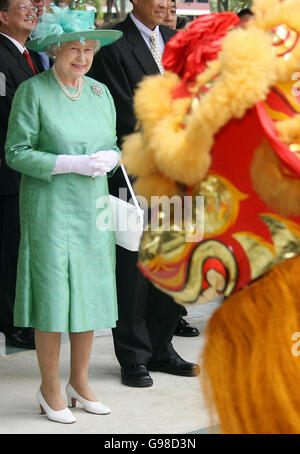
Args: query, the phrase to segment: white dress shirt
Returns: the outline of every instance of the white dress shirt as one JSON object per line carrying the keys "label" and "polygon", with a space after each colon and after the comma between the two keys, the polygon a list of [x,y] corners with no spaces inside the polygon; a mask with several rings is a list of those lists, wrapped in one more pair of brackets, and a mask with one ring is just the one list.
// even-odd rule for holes
{"label": "white dress shirt", "polygon": [[26,49],[26,48],[21,45],[17,40],[10,36],[0,32],[0,34],[4,36],[10,40],[18,49],[22,54],[23,54]]}
{"label": "white dress shirt", "polygon": [[158,36],[158,42],[161,50],[161,54],[163,54],[164,49],[165,45],[163,38],[159,29],[159,26],[156,26],[154,30],[151,30],[135,17],[133,13],[131,11],[130,16],[130,17],[140,32],[148,47],[150,50],[151,43],[149,38],[150,34],[154,31]]}

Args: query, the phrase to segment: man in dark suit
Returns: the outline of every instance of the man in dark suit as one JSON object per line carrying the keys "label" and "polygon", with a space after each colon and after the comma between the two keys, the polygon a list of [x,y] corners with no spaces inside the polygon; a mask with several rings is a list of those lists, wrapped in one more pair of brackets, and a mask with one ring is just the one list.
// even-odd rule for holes
{"label": "man in dark suit", "polygon": [[33,76],[43,70],[38,56],[31,52],[27,54],[25,43],[37,23],[36,9],[30,0],[0,0],[0,69],[1,79],[0,114],[0,249],[0,332],[5,332],[7,344],[27,348],[34,348],[34,341],[33,330],[28,328],[17,328],[13,326],[13,313],[19,240],[20,236],[18,198],[20,178],[19,174],[6,166],[4,149],[9,115],[14,94],[20,83]]}
{"label": "man in dark suit", "polygon": [[[37,14],[38,20],[46,13],[50,11],[50,6],[51,0],[31,0],[33,4],[37,9]],[[36,52],[39,57],[39,58],[44,70],[48,70],[52,65],[53,67],[53,59],[50,59],[48,55],[44,52]]]}
{"label": "man in dark suit", "polygon": [[[122,383],[129,386],[145,387],[154,384],[148,371],[159,371],[177,375],[192,376],[198,371],[198,366],[182,359],[175,351],[171,342],[181,311],[171,298],[154,287],[141,273],[137,267],[137,253],[128,251],[117,246],[117,282],[119,319],[113,333],[115,352],[121,367]],[[114,27],[123,32],[123,37],[112,45],[102,49],[95,57],[91,76],[107,85],[114,99],[117,113],[117,133],[120,146],[124,136],[133,132],[136,124],[133,108],[133,98],[135,89],[144,76],[163,72],[161,57],[165,44],[176,32],[164,26],[159,26],[165,17],[168,0],[132,0],[133,12],[122,22]],[[110,179],[110,193],[119,196],[119,188],[126,188],[126,183],[119,168],[114,177]]]}
{"label": "man in dark suit", "polygon": [[[199,330],[195,327],[192,326],[182,317],[188,315],[188,313],[184,306],[182,307],[181,316],[178,321],[174,334],[178,336],[187,337],[194,337],[200,334]],[[164,18],[163,24],[172,29],[176,31],[177,22],[176,0],[168,0],[168,5],[166,14]]]}

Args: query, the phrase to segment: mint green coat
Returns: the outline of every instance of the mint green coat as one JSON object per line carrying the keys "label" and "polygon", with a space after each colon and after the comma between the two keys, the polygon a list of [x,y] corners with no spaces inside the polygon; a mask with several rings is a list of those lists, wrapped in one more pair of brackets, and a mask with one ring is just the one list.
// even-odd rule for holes
{"label": "mint green coat", "polygon": [[[20,190],[20,205],[21,237],[18,266],[14,325],[20,327],[34,327],[41,331],[60,332],[76,332],[113,327],[117,319],[117,308],[115,278],[115,240],[113,231],[100,231],[98,227],[103,208],[97,208],[97,200],[108,193],[107,176],[93,178],[76,174],[51,175],[58,155],[63,154],[81,155],[94,153],[99,150],[118,149],[116,145],[115,112],[113,100],[106,86],[85,76],[82,94],[78,101],[72,101],[64,94],[49,70],[21,83],[15,95],[10,116],[6,147],[6,159],[9,166],[22,174]],[[102,88],[100,96],[94,93],[91,87],[96,84]]]}

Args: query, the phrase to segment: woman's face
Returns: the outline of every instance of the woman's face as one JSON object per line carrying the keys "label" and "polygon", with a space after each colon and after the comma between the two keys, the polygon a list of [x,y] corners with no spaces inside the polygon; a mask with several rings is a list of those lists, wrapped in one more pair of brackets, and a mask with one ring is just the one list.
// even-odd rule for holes
{"label": "woman's face", "polygon": [[177,21],[176,5],[174,2],[170,1],[168,5],[167,11],[164,20],[163,25],[165,25],[175,30],[176,29]]}
{"label": "woman's face", "polygon": [[94,40],[86,40],[84,45],[79,40],[77,41],[65,42],[61,44],[61,48],[53,53],[56,58],[55,65],[56,69],[63,81],[67,81],[71,80],[78,79],[88,72],[91,67],[93,60],[95,49],[95,45]]}

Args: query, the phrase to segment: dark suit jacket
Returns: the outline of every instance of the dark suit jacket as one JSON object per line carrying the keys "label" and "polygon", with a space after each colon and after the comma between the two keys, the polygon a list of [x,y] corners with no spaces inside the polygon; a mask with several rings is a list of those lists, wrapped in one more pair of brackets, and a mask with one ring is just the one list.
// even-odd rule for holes
{"label": "dark suit jacket", "polygon": [[[153,75],[159,73],[159,69],[150,51],[141,34],[129,16],[124,21],[113,27],[123,32],[123,36],[113,44],[103,48],[95,55],[93,65],[89,75],[95,79],[107,85],[114,99],[117,116],[117,133],[119,146],[121,146],[122,138],[126,135],[133,133],[136,122],[133,106],[133,101],[134,91],[141,80],[147,75]],[[115,173],[113,178],[109,179],[109,185],[110,193],[118,197],[120,187],[128,187],[122,173],[120,167]],[[160,31],[165,43],[177,32],[165,26],[160,26]]]}
{"label": "dark suit jacket", "polygon": [[[34,74],[25,57],[9,39],[0,34],[0,63],[1,91],[0,95],[3,95],[3,81],[5,77],[5,96],[0,96],[0,157],[1,161],[0,166],[0,195],[7,194],[18,194],[19,188],[20,174],[11,169],[6,165],[4,148],[6,137],[9,115],[14,94],[20,83],[35,75]],[[39,57],[36,53],[30,51],[31,57],[38,73],[43,71]]]}
{"label": "dark suit jacket", "polygon": [[[113,336],[116,355],[121,365],[126,366],[134,363],[147,364],[149,360],[161,359],[166,357],[169,350],[173,350],[170,344],[181,310],[173,301],[172,298],[160,292],[141,274],[136,265],[138,254],[117,246],[116,251],[116,268],[119,318],[116,329],[113,329]],[[91,76],[107,85],[114,99],[117,113],[117,133],[120,144],[123,137],[133,132],[136,124],[133,108],[133,98],[135,89],[144,76],[159,73],[158,67],[145,41],[129,16],[114,28],[123,31],[123,36],[113,44],[103,48],[95,57]],[[118,197],[119,188],[127,187],[125,180],[119,167],[113,177],[109,179],[109,192]],[[165,43],[177,32],[166,27],[159,27]]]}
{"label": "dark suit jacket", "polygon": [[[117,113],[117,134],[120,143],[123,136],[133,132],[136,123],[133,110],[133,96],[135,88],[145,75],[151,75],[159,72],[158,67],[152,55],[141,34],[128,15],[124,22],[117,24],[114,28],[123,32],[123,36],[113,44],[102,48],[95,56],[90,76],[107,85],[114,99]],[[160,30],[165,43],[177,32],[167,27],[161,25]]]}

